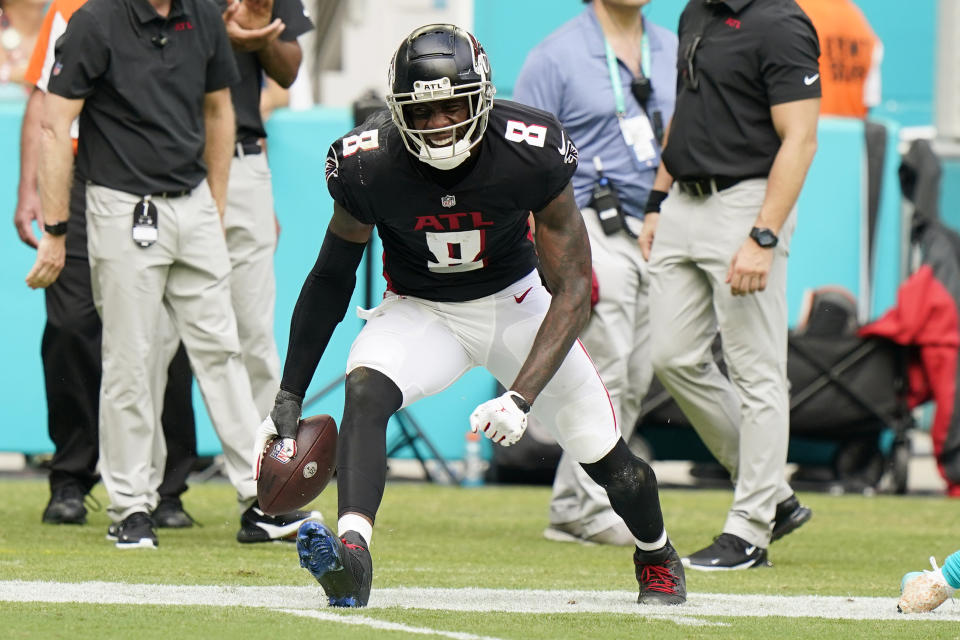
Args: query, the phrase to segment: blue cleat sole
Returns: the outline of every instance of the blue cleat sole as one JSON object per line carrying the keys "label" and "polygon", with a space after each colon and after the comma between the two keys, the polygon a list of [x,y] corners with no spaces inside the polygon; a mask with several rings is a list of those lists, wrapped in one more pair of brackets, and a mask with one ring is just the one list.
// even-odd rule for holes
{"label": "blue cleat sole", "polygon": [[301,567],[306,569],[319,581],[326,574],[331,571],[339,571],[343,569],[343,564],[337,553],[338,546],[336,537],[331,530],[322,524],[311,521],[302,524],[297,534],[296,544]]}

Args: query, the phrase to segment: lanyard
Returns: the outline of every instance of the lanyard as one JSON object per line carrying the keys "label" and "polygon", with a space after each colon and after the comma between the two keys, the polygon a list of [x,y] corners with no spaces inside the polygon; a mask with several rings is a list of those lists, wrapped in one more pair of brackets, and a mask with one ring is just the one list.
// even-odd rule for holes
{"label": "lanyard", "polygon": [[[626,113],[625,103],[617,58],[609,42],[604,37],[606,59],[611,82],[614,93],[616,111],[619,118],[623,118]],[[649,41],[646,29],[644,31],[641,42],[641,71],[645,78],[650,78],[650,48]]]}

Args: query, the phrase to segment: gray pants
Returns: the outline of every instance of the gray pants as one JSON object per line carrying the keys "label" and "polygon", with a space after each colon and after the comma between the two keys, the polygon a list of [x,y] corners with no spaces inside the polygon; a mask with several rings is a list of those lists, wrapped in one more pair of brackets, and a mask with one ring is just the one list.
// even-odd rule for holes
{"label": "gray pants", "polygon": [[87,229],[94,301],[103,321],[103,372],[100,401],[100,469],[111,502],[107,512],[116,521],[138,511],[150,512],[157,503],[158,470],[163,470],[164,444],[158,418],[162,397],[155,373],[171,340],[165,335],[164,316],[168,313],[185,345],[209,413],[223,448],[227,473],[243,508],[257,497],[250,456],[259,419],[241,359],[229,287],[230,266],[220,221],[205,180],[187,197],[154,200],[159,216],[159,240],[147,249],[135,245],[131,237],[131,225],[138,196],[94,185],[87,188]]}
{"label": "gray pants", "polygon": [[[637,241],[624,232],[609,236],[604,233],[594,209],[584,208],[582,212],[591,243],[592,263],[599,285],[599,299],[580,338],[595,364],[608,391],[623,438],[630,441],[640,410],[640,403],[649,386],[651,378],[647,264],[643,258]],[[563,452],[554,480],[549,519],[551,524],[580,523],[584,537],[589,537],[622,521],[611,507],[605,490],[594,482],[571,456]],[[638,219],[628,218],[634,232],[639,232],[641,224]]]}
{"label": "gray pants", "polygon": [[[735,485],[733,503],[723,530],[761,547],[767,548],[776,504],[793,494],[784,477],[789,434],[789,398],[786,371],[787,345],[786,279],[789,244],[797,214],[793,211],[780,233],[765,291],[735,298],[725,280],[732,258],[747,238],[765,197],[767,180],[754,178],[703,198],[684,195],[674,186],[663,206],[650,260],[651,291],[650,295],[653,368],[713,455],[730,473]],[[722,335],[723,353],[731,378],[724,378],[712,360],[710,346],[718,329]]]}
{"label": "gray pants", "polygon": [[227,245],[231,266],[231,296],[236,319],[243,362],[248,375],[259,417],[265,418],[272,408],[280,384],[280,366],[274,331],[274,314],[276,291],[274,268],[274,257],[277,241],[271,180],[266,153],[252,155],[239,155],[232,160],[228,189],[228,202],[224,218]]}

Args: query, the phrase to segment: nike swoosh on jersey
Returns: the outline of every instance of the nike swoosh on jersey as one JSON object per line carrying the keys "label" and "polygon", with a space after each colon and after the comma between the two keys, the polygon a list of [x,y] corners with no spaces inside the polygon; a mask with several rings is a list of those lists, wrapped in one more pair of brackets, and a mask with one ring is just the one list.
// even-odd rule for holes
{"label": "nike swoosh on jersey", "polygon": [[523,302],[523,301],[527,295],[532,289],[532,287],[530,287],[520,295],[519,296],[515,295],[514,296],[515,302],[519,304]]}
{"label": "nike swoosh on jersey", "polygon": [[805,85],[809,86],[816,82],[820,75],[819,73],[809,76],[804,76],[803,80]]}
{"label": "nike swoosh on jersey", "polygon": [[557,147],[558,151],[561,155],[566,155],[566,151],[567,143],[565,139],[565,133],[561,128],[561,143],[559,147]]}

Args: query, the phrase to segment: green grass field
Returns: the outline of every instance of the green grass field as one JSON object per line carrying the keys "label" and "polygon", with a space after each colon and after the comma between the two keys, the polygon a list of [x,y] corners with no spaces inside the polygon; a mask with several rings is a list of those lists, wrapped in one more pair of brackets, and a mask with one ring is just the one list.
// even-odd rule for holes
{"label": "green grass field", "polygon": [[[848,640],[855,638],[960,639],[960,603],[952,600],[930,615],[895,616],[899,579],[907,571],[927,568],[930,554],[940,560],[960,546],[960,503],[936,497],[800,495],[815,510],[812,522],[770,547],[772,568],[720,573],[687,572],[688,605],[673,608],[636,606],[636,584],[629,550],[547,542],[541,537],[550,490],[543,487],[486,487],[472,490],[415,483],[389,484],[372,543],[375,574],[370,608],[345,612],[326,608],[319,587],[298,564],[292,544],[240,545],[234,541],[239,519],[231,486],[219,481],[194,485],[185,496],[186,507],[204,526],[180,531],[160,530],[160,549],[119,551],[103,538],[109,520],[103,512],[91,512],[85,527],[40,525],[40,514],[48,496],[44,480],[0,480],[4,498],[0,528],[0,638],[290,638],[326,639],[434,637],[472,639],[636,638],[679,639],[810,638]],[[708,544],[721,526],[731,497],[730,491],[674,489],[661,492],[668,531],[682,555]],[[859,619],[819,612],[817,600],[800,596],[837,596],[830,601],[860,606],[868,613]],[[799,608],[767,610],[745,594],[786,597]],[[330,523],[335,521],[335,490],[332,486],[315,503]],[[605,602],[597,611],[588,608],[594,596]],[[105,491],[98,485],[94,495],[105,503]]]}

